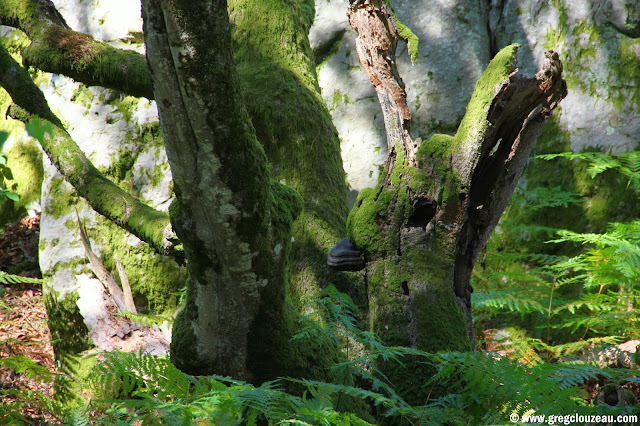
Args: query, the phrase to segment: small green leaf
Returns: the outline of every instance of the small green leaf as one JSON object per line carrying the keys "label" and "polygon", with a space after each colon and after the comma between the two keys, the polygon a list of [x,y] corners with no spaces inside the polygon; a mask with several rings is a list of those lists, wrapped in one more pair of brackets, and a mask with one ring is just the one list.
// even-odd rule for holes
{"label": "small green leaf", "polygon": [[30,136],[34,137],[36,139],[41,143],[43,143],[45,134],[53,134],[53,129],[51,124],[42,120],[35,118],[30,121],[32,122],[26,124],[25,127]]}
{"label": "small green leaf", "polygon": [[0,131],[0,150],[1,150],[4,144],[8,139],[10,135],[10,133],[4,131]]}
{"label": "small green leaf", "polygon": [[19,196],[16,194],[12,192],[6,192],[5,194],[7,198],[8,198],[14,201],[18,201],[19,200]]}

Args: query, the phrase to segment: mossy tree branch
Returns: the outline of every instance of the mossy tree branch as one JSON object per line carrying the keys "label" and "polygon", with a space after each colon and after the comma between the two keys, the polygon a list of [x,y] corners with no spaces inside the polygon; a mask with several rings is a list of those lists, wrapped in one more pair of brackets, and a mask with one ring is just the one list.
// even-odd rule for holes
{"label": "mossy tree branch", "polygon": [[43,121],[43,125],[51,125],[52,133],[46,133],[39,142],[51,161],[65,178],[76,190],[98,212],[152,246],[158,252],[182,258],[182,253],[175,248],[176,239],[171,228],[168,215],[144,204],[120,188],[101,174],[84,154],[65,129],[59,119],[50,109],[42,92],[33,82],[28,72],[14,60],[6,49],[0,45],[0,84],[9,94],[16,105],[12,106],[13,115],[27,121],[31,118],[36,117]]}
{"label": "mossy tree branch", "polygon": [[0,24],[23,30],[32,42],[22,53],[23,63],[26,67],[33,66],[43,71],[62,74],[90,86],[98,85],[123,92],[130,95],[153,99],[153,91],[145,57],[137,52],[115,48],[95,40],[91,36],[71,30],[50,0],[10,0],[0,2]]}
{"label": "mossy tree branch", "polygon": [[461,219],[462,227],[459,232],[454,287],[458,296],[467,300],[470,306],[470,279],[474,264],[496,226],[511,197],[535,143],[547,120],[560,101],[567,95],[567,84],[562,78],[563,66],[556,52],[547,52],[543,67],[535,76],[522,75],[516,70],[518,44],[503,48],[489,65],[478,82],[462,122],[452,141],[453,147],[451,169],[461,178],[461,189],[460,198],[464,197]]}

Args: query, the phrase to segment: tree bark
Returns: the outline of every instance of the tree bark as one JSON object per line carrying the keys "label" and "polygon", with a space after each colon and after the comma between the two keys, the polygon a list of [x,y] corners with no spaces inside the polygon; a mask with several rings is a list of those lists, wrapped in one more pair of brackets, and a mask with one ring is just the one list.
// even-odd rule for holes
{"label": "tree bark", "polygon": [[[435,135],[426,143],[409,137],[410,116],[407,112],[404,86],[395,68],[395,44],[399,37],[393,19],[381,0],[353,0],[349,8],[350,23],[359,35],[357,45],[359,57],[378,94],[387,126],[389,153],[385,171],[377,188],[362,191],[349,217],[348,232],[355,244],[364,251],[367,261],[367,281],[370,304],[370,327],[389,345],[409,346],[431,352],[456,350],[467,351],[473,348],[470,277],[475,261],[502,214],[520,176],[539,132],[557,104],[568,93],[562,75],[562,65],[555,52],[549,52],[544,68],[534,78],[517,73],[516,63],[517,45],[506,47],[492,60],[478,82],[466,113],[455,136]],[[430,369],[417,360],[410,360],[404,368],[387,363],[382,366],[399,392],[414,404],[423,404],[426,394],[422,387],[431,374]]]}
{"label": "tree bark", "polygon": [[299,192],[304,200],[303,210],[294,226],[289,293],[294,303],[299,304],[299,300],[318,293],[319,289],[333,283],[343,290],[348,291],[350,278],[332,271],[326,266],[326,257],[330,248],[345,235],[345,225],[348,212],[346,196],[347,192],[338,135],[319,90],[314,60],[308,39],[308,32],[315,14],[314,2],[310,0],[285,1],[281,0],[229,0],[229,9],[232,26],[234,57],[237,63],[244,101],[259,139],[268,157],[273,179],[291,186]]}
{"label": "tree bark", "polygon": [[[171,353],[174,364],[191,374],[222,374],[245,380],[253,380],[258,366],[248,364],[252,346],[249,338],[265,294],[281,294],[272,309],[278,312],[284,304],[284,255],[289,244],[289,226],[301,208],[299,196],[292,190],[278,183],[270,183],[266,156],[256,137],[243,103],[231,47],[231,34],[226,1],[207,1],[143,0],[143,17],[148,60],[159,110],[167,154],[172,170],[176,200],[170,209],[172,222],[184,246],[190,274],[187,305],[175,321]],[[277,335],[281,323],[269,323]]]}

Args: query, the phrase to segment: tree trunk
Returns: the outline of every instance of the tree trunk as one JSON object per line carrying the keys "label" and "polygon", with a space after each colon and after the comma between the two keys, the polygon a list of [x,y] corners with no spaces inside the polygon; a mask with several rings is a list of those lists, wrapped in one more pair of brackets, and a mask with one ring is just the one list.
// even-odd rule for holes
{"label": "tree trunk", "polygon": [[[175,322],[171,356],[178,367],[193,374],[209,374],[213,372],[246,380],[253,379],[248,362],[248,335],[260,308],[261,296],[268,286],[283,286],[283,268],[278,263],[276,244],[286,245],[286,241],[274,240],[272,229],[274,217],[266,157],[257,140],[241,99],[237,75],[231,52],[230,24],[225,1],[203,2],[187,2],[164,0],[143,1],[144,29],[148,61],[152,76],[167,153],[173,176],[176,201],[170,209],[172,224],[184,246],[190,274],[187,305]],[[297,200],[289,189],[290,200]]]}
{"label": "tree trunk", "polygon": [[[313,342],[289,341],[299,327],[298,315],[291,302],[327,283],[331,274],[325,264],[327,249],[346,232],[346,192],[337,136],[320,96],[307,35],[313,16],[312,2],[229,1],[229,17],[225,1],[213,1],[213,7],[205,8],[204,2],[142,1],[147,52],[177,199],[171,210],[172,224],[184,245],[190,273],[187,306],[175,322],[171,356],[177,367],[194,374],[226,374],[237,378],[259,382],[283,375],[327,378],[326,367],[337,359],[334,348],[321,348]],[[290,184],[303,196],[305,208],[297,192],[279,182]],[[300,218],[291,237],[292,221],[300,214]],[[233,24],[233,40],[229,18]]]}
{"label": "tree trunk", "polygon": [[[382,1],[355,1],[351,2],[349,16],[351,25],[358,33],[357,48],[360,59],[377,92],[385,118],[389,149],[388,159],[378,188],[362,191],[349,217],[348,230],[351,239],[365,254],[367,262],[367,281],[370,306],[370,327],[387,344],[413,347],[430,352],[471,350],[473,346],[470,279],[474,263],[496,225],[515,187],[536,139],[551,111],[566,94],[566,83],[561,79],[562,66],[556,54],[550,51],[543,70],[534,77],[519,75],[516,68],[517,45],[506,47],[492,60],[478,82],[466,113],[455,136],[435,135],[426,143],[409,137],[410,114],[402,81],[395,67],[395,47],[399,36],[394,21]],[[403,368],[387,363],[383,367],[399,392],[414,404],[423,403],[426,395],[422,387],[430,375],[429,368],[414,359]]]}

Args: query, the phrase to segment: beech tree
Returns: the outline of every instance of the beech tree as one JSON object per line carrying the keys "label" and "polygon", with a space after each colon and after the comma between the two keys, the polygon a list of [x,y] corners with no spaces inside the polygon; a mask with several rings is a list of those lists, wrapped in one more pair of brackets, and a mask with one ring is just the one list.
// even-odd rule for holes
{"label": "beech tree", "polygon": [[[313,0],[142,0],[146,57],[131,51],[118,50],[70,29],[49,0],[18,0],[0,2],[0,23],[23,30],[32,42],[22,53],[23,65],[15,62],[4,47],[0,48],[0,84],[14,100],[8,114],[27,122],[36,117],[53,129],[40,142],[49,159],[95,210],[146,242],[158,252],[184,260],[189,272],[187,303],[174,323],[171,359],[180,369],[192,374],[220,374],[257,383],[280,376],[328,377],[325,367],[340,357],[338,349],[320,348],[318,343],[290,339],[299,330],[299,304],[302,296],[333,283],[358,299],[365,312],[363,326],[377,333],[384,343],[430,351],[473,349],[470,278],[474,264],[504,210],[543,124],[566,93],[560,59],[549,51],[544,66],[534,77],[517,73],[517,44],[503,48],[483,72],[456,135],[435,135],[426,142],[410,137],[411,114],[402,80],[395,66],[395,50],[401,35],[383,0],[351,0],[348,11],[351,24],[358,34],[357,49],[364,68],[376,90],[384,116],[389,156],[378,186],[362,191],[349,214],[337,133],[319,93],[314,62],[307,35],[314,16]],[[67,75],[87,85],[98,85],[156,101],[176,194],[168,214],[150,208],[101,175],[71,138],[27,73],[26,66]],[[409,401],[423,402],[421,387],[430,374],[422,364],[409,360],[404,367],[390,364],[382,367]],[[342,271],[332,271],[326,260],[333,245],[347,236],[331,253],[329,264]]]}

